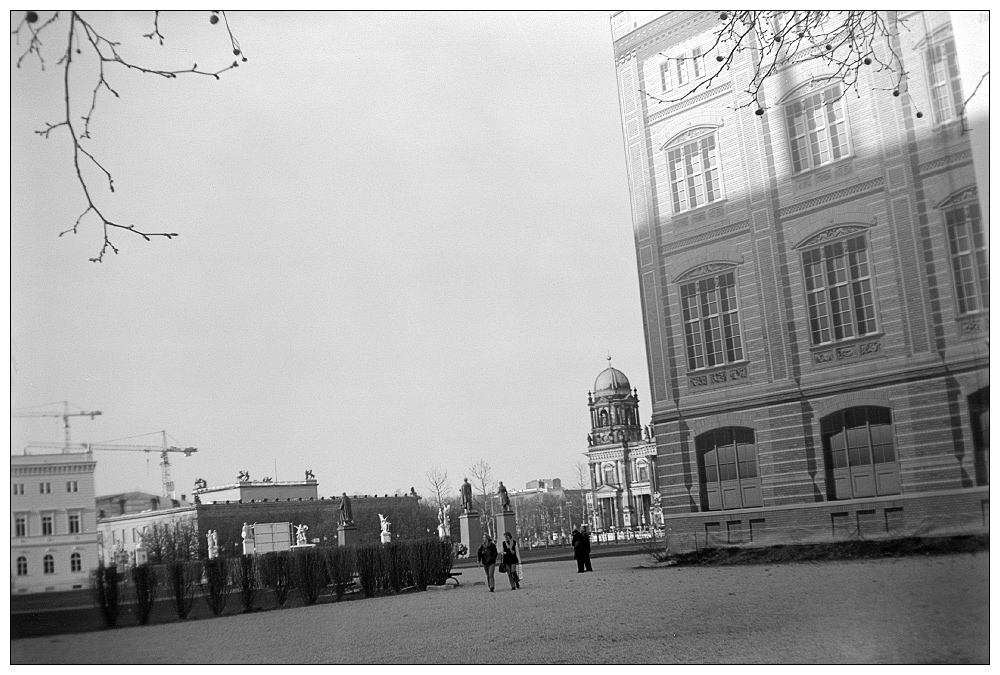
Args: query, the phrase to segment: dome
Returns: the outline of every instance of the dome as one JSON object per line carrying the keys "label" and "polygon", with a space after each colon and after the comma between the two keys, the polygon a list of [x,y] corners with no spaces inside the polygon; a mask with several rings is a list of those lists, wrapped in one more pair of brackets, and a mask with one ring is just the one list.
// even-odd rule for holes
{"label": "dome", "polygon": [[594,385],[594,391],[595,395],[605,392],[627,394],[631,393],[631,387],[628,378],[620,371],[612,367],[608,367],[598,375]]}

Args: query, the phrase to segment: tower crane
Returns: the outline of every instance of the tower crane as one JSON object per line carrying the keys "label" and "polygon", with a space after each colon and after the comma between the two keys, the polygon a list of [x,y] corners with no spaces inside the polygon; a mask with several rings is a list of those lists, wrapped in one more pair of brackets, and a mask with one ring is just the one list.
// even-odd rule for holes
{"label": "tower crane", "polygon": [[18,418],[45,417],[52,417],[61,418],[63,422],[65,440],[64,445],[64,450],[68,450],[70,443],[70,433],[69,418],[76,416],[87,416],[91,419],[102,414],[101,411],[90,411],[70,412],[68,401],[63,401],[63,412],[28,411],[24,410],[12,411],[11,417]]}
{"label": "tower crane", "polygon": [[180,447],[167,445],[167,435],[165,431],[161,431],[162,439],[162,446],[129,444],[91,443],[67,444],[63,446],[59,444],[42,442],[30,442],[29,447],[45,448],[56,447],[64,447],[64,452],[70,449],[84,451],[114,451],[143,452],[148,453],[157,451],[160,455],[161,478],[162,484],[162,496],[166,498],[175,498],[174,484],[170,475],[170,468],[169,453],[183,453],[185,457],[197,452],[197,447]]}

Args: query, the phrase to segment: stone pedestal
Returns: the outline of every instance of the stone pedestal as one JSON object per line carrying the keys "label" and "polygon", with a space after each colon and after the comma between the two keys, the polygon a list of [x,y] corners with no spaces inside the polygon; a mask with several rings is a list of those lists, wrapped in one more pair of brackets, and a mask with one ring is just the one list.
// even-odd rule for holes
{"label": "stone pedestal", "polygon": [[515,540],[517,538],[516,519],[513,511],[498,512],[495,517],[496,535],[497,541],[502,541],[505,532],[510,532]]}
{"label": "stone pedestal", "polygon": [[392,537],[390,532],[383,532],[380,535],[382,545],[383,544],[391,543]]}
{"label": "stone pedestal", "polygon": [[478,512],[471,511],[466,513],[461,514],[459,518],[460,524],[461,541],[468,549],[468,553],[471,557],[482,543],[482,531]]}
{"label": "stone pedestal", "polygon": [[339,525],[337,529],[339,546],[352,546],[357,544],[358,535],[356,526],[352,525]]}
{"label": "stone pedestal", "polygon": [[289,549],[293,550],[311,548],[313,548],[317,545],[308,543],[306,544],[299,544],[291,545]]}
{"label": "stone pedestal", "polygon": [[135,565],[140,566],[146,564],[148,561],[148,557],[147,550],[141,546],[137,546],[134,551],[135,557]]}

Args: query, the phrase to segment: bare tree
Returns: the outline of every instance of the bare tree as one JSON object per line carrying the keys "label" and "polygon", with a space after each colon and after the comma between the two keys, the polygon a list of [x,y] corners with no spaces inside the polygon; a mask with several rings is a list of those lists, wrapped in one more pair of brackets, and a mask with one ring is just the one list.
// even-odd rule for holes
{"label": "bare tree", "polygon": [[491,467],[483,458],[474,465],[469,468],[469,472],[473,479],[473,485],[478,489],[480,496],[479,501],[482,507],[480,511],[485,518],[487,531],[491,532],[491,536],[496,536],[492,505],[492,496],[496,493],[497,484],[493,476]]}
{"label": "bare tree", "polygon": [[[35,132],[47,139],[53,131],[66,131],[70,141],[74,169],[87,206],[72,227],[58,234],[75,233],[89,214],[103,227],[103,242],[99,252],[91,261],[101,263],[107,250],[118,253],[118,248],[112,243],[111,232],[116,229],[132,232],[149,242],[152,237],[174,238],[179,234],[175,232],[155,232],[137,228],[134,224],[125,224],[106,215],[106,207],[95,202],[95,187],[87,176],[98,175],[112,194],[115,190],[113,175],[87,147],[91,138],[90,127],[101,89],[120,97],[108,76],[115,70],[128,70],[169,79],[184,75],[206,76],[215,78],[248,60],[232,32],[225,11],[211,11],[208,17],[209,25],[215,25],[222,21],[228,35],[228,45],[237,59],[227,66],[216,69],[199,69],[197,62],[189,68],[165,69],[150,67],[124,58],[119,51],[121,43],[104,34],[78,11],[54,12],[44,20],[37,12],[27,11],[11,32],[19,46],[24,39],[28,44],[16,62],[18,69],[28,57],[36,57],[42,72],[46,67],[43,38],[54,37],[60,55],[55,64],[63,79],[63,118],[56,122],[45,122],[45,128]],[[89,60],[97,74],[92,86],[81,89],[72,76],[71,65]],[[166,38],[160,29],[160,11],[154,11],[152,18],[152,31],[142,36],[163,46]],[[55,31],[60,22],[65,28],[64,37],[57,37]],[[89,91],[84,103],[79,101],[79,91]]]}
{"label": "bare tree", "polygon": [[[858,95],[859,74],[866,69],[888,73],[891,86],[882,88],[898,98],[905,89],[904,84],[907,74],[898,52],[898,32],[910,29],[897,11],[857,10],[801,10],[787,11],[740,10],[721,12],[718,17],[719,24],[714,33],[714,41],[705,53],[714,56],[715,64],[708,69],[710,74],[675,98],[666,98],[641,91],[647,97],[662,103],[678,103],[711,86],[725,74],[738,58],[746,54],[753,60],[754,76],[746,85],[744,97],[736,108],[753,107],[757,115],[762,115],[768,106],[761,95],[765,82],[776,75],[781,68],[791,63],[814,62],[842,84],[838,99],[853,90]],[[963,118],[967,104],[989,73],[985,72],[959,112]]]}
{"label": "bare tree", "polygon": [[451,491],[451,487],[448,478],[447,471],[442,471],[438,466],[434,466],[426,473],[427,485],[438,508],[444,504]]}

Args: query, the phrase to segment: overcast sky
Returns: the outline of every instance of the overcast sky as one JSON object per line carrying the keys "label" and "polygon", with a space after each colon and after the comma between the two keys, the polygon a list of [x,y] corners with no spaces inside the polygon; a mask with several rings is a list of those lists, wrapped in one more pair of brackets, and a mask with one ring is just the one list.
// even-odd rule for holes
{"label": "overcast sky", "polygon": [[[62,116],[61,71],[56,65],[69,23],[66,16],[44,32],[45,72],[33,56],[14,68],[27,43],[11,46],[12,407],[56,411],[65,399],[77,410],[101,410],[102,417],[71,419],[72,441],[160,444],[156,432],[166,429],[172,444],[198,447],[197,455],[172,457],[177,492],[189,494],[196,477],[215,485],[233,481],[240,469],[256,478],[299,479],[312,468],[323,495],[425,490],[430,467],[447,471],[454,493],[470,465],[484,458],[510,489],[537,478],[559,477],[572,486],[589,430],[587,395],[608,354],[639,391],[644,425],[651,410],[609,13],[396,13],[262,14],[233,12],[228,19],[249,60],[219,80],[190,76],[169,80],[106,66],[106,77],[120,98],[101,90],[86,146],[115,177],[114,194],[91,172],[93,197],[106,214],[141,229],[180,233],[171,241],[111,233],[120,253],[93,264],[102,236],[93,219],[60,238],[85,208],[64,129],[44,139],[33,132]],[[152,29],[152,13],[87,14],[107,37],[121,41],[124,58],[174,67],[220,68],[233,59],[223,25],[210,25],[207,12],[161,15],[162,48],[141,36]],[[157,455],[98,452],[97,494],[133,489],[160,492]],[[11,422],[12,453],[20,454],[28,441],[61,441],[60,420],[14,418]],[[72,65],[83,115],[96,79],[86,49]]]}

